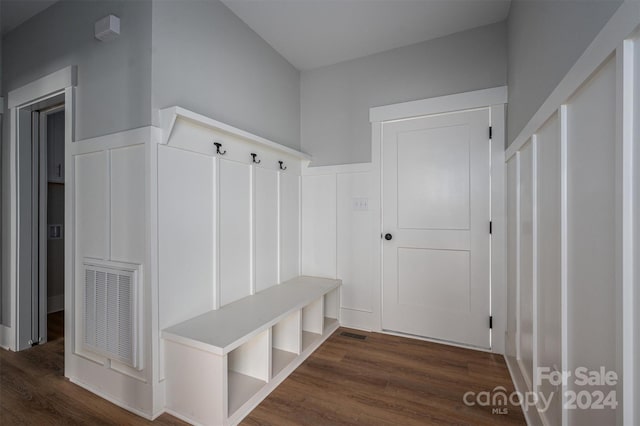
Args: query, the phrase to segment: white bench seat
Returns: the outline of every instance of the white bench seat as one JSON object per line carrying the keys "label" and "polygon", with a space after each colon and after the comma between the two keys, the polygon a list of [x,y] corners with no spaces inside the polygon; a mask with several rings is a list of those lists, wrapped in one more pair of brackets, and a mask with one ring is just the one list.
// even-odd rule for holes
{"label": "white bench seat", "polygon": [[340,280],[304,276],[300,276],[255,294],[162,330],[165,355],[165,382],[167,412],[195,424],[226,425],[237,424],[339,327],[339,294]]}

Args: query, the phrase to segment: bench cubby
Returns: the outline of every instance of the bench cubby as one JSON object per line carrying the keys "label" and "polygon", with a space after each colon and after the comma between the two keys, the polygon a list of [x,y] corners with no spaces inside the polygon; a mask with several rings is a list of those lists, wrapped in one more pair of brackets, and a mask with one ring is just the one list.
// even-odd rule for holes
{"label": "bench cubby", "polygon": [[165,350],[166,411],[195,424],[220,425],[237,424],[293,371],[327,338],[338,328],[337,310],[332,307],[339,296],[340,280],[301,276],[272,287],[168,328],[162,331]]}
{"label": "bench cubby", "polygon": [[338,288],[324,295],[324,304],[323,309],[324,313],[323,326],[325,330],[330,329],[334,327],[338,324],[339,313],[340,309],[340,297],[339,288]]}
{"label": "bench cubby", "polygon": [[271,377],[275,377],[301,353],[301,310],[296,310],[274,325],[272,329],[272,370]]}

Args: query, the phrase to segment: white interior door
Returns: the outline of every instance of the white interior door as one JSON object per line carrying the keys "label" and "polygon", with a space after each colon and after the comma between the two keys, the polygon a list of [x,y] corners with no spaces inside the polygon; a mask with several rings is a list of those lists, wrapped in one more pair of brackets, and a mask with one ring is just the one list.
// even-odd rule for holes
{"label": "white interior door", "polygon": [[405,333],[485,348],[490,348],[490,236],[489,232],[490,210],[490,110],[484,109],[449,113],[383,124],[382,164],[383,178],[383,329]]}

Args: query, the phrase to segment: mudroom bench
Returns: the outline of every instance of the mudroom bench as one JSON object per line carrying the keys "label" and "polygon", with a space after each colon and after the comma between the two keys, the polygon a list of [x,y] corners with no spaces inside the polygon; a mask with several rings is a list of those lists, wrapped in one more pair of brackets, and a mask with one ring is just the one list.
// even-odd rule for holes
{"label": "mudroom bench", "polygon": [[195,424],[218,425],[237,424],[338,328],[339,298],[340,280],[304,276],[300,276],[163,330],[165,353],[166,401],[167,412]]}

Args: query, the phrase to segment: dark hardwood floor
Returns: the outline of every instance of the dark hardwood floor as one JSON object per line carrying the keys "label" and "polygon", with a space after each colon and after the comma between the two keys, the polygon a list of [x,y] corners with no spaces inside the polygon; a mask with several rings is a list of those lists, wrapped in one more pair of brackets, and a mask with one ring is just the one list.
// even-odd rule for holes
{"label": "dark hardwood floor", "polygon": [[[467,407],[461,399],[466,391],[490,391],[497,386],[504,386],[509,392],[513,389],[503,358],[495,355],[381,334],[339,329],[243,421],[243,425],[334,425],[355,424],[359,425],[500,424],[525,424],[519,407],[508,406],[509,413],[504,415],[492,414],[491,407]],[[0,425],[70,425],[77,424],[106,425],[185,424],[166,413],[151,423],[71,383],[63,377],[64,357],[63,316],[61,312],[49,315],[49,340],[47,344],[17,353],[0,350]],[[342,336],[341,331],[350,331],[367,336],[364,341]]]}
{"label": "dark hardwood floor", "polygon": [[[526,424],[520,408],[516,406],[507,406],[508,414],[492,414],[492,407],[466,406],[462,400],[466,391],[491,391],[497,386],[503,386],[509,393],[514,390],[503,356],[377,333],[369,333],[341,328],[331,337],[274,391],[244,420],[243,425],[425,425],[519,425]],[[343,331],[366,335],[366,341],[342,336]]]}
{"label": "dark hardwood floor", "polygon": [[149,424],[172,425],[185,423],[167,414],[161,416],[154,422],[147,421],[87,391],[64,378],[64,320],[63,311],[48,315],[48,343],[20,352],[11,352],[0,349],[0,425],[145,425]]}

